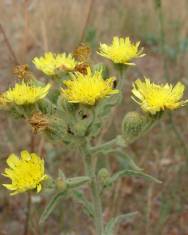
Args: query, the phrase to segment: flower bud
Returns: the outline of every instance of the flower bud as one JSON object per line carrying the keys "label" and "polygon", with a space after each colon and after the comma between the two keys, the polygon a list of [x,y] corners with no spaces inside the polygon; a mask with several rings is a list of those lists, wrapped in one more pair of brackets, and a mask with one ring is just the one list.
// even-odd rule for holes
{"label": "flower bud", "polygon": [[137,112],[128,112],[130,113],[126,114],[123,120],[122,125],[122,133],[126,143],[129,144],[133,142],[142,135],[145,134],[146,131],[152,128],[156,121],[160,118],[161,114],[153,115],[149,115],[147,114],[143,115]]}
{"label": "flower bud", "polygon": [[98,178],[100,182],[104,185],[107,183],[110,177],[110,173],[109,172],[106,168],[103,168],[99,170],[98,174]]}
{"label": "flower bud", "polygon": [[55,182],[56,188],[58,191],[65,191],[67,188],[66,180],[61,177],[58,177]]}
{"label": "flower bud", "polygon": [[87,131],[88,127],[83,121],[78,121],[80,122],[75,123],[74,128],[74,132],[76,136],[83,137],[85,136]]}

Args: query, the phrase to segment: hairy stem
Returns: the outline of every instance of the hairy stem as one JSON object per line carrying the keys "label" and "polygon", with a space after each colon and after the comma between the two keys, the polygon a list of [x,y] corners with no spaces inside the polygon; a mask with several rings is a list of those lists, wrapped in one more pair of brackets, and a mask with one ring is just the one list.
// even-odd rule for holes
{"label": "hairy stem", "polygon": [[83,152],[83,156],[85,168],[85,174],[91,178],[91,182],[90,186],[91,188],[92,198],[94,209],[94,220],[97,235],[102,235],[103,233],[104,228],[102,210],[102,205],[100,196],[99,187],[95,170],[96,169],[95,164],[92,157],[88,152],[86,148],[81,152]]}

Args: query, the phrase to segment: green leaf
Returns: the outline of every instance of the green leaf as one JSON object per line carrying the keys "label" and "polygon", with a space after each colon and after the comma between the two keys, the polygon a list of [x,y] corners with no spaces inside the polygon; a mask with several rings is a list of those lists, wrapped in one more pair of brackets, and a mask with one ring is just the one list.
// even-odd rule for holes
{"label": "green leaf", "polygon": [[61,197],[65,196],[66,192],[61,192],[59,193],[58,193],[53,197],[44,210],[40,218],[39,224],[40,222],[40,224],[45,222],[45,221],[49,216],[52,212],[57,204],[61,198]]}
{"label": "green leaf", "polygon": [[122,167],[124,171],[125,169],[130,170],[141,171],[142,169],[136,165],[136,164],[130,156],[123,151],[122,150],[118,150],[116,151],[117,153],[117,159]]}
{"label": "green leaf", "polygon": [[79,187],[85,184],[90,182],[91,178],[90,180],[90,177],[84,176],[79,176],[81,177],[76,177],[67,179],[66,182],[68,187],[73,188]]}
{"label": "green leaf", "polygon": [[133,212],[129,213],[120,215],[115,218],[112,218],[107,224],[105,228],[104,235],[114,235],[114,232],[117,226],[118,225],[124,221],[125,220],[132,220],[133,217],[139,213],[137,212]]}
{"label": "green leaf", "polygon": [[161,181],[152,176],[147,174],[142,171],[128,170],[127,169],[125,170],[120,171],[113,175],[109,181],[109,184],[111,184],[117,180],[121,177],[125,176],[129,176],[142,177],[146,179],[146,180],[150,180],[155,182],[157,183],[161,183]]}

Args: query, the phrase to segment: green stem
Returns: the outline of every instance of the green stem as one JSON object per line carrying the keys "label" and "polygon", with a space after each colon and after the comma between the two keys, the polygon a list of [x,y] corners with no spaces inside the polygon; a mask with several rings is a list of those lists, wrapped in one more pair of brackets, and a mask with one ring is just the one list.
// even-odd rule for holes
{"label": "green stem", "polygon": [[92,199],[94,207],[94,214],[95,224],[97,235],[102,235],[104,230],[103,218],[102,211],[102,205],[100,195],[99,187],[95,170],[95,165],[92,157],[88,152],[86,147],[85,147],[82,152],[83,153],[83,157],[85,169],[86,174],[91,178],[91,182],[90,187],[91,187]]}

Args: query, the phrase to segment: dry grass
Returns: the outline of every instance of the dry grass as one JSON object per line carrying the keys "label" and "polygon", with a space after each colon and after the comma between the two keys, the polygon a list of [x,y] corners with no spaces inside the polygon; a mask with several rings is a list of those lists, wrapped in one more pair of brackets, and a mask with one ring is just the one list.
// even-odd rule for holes
{"label": "dry grass", "polygon": [[[155,81],[162,81],[164,73],[163,68],[163,58],[159,49],[159,31],[157,15],[152,0],[120,0],[116,1],[110,0],[95,0],[92,6],[90,0],[52,0],[30,1],[0,0],[0,21],[18,60],[22,63],[31,63],[33,56],[38,55],[47,50],[58,51],[71,51],[77,46],[84,34],[87,40],[95,51],[100,41],[110,41],[114,35],[129,35],[137,40],[141,40],[145,47],[148,56],[139,61],[137,68],[131,69],[128,73],[128,78],[125,91],[125,104],[117,110],[119,118],[114,121],[110,130],[105,133],[105,138],[110,138],[120,127],[120,121],[126,111],[137,109],[136,105],[131,101],[130,96],[131,82],[143,74],[150,77]],[[128,152],[145,171],[157,177],[163,181],[162,185],[151,184],[139,179],[123,179],[114,186],[113,190],[106,193],[104,202],[105,206],[104,218],[108,219],[110,215],[122,212],[138,210],[141,214],[133,222],[122,224],[119,234],[138,235],[188,235],[188,205],[187,175],[188,169],[185,163],[187,157],[170,126],[166,116],[161,123],[157,126],[146,136],[129,147]],[[93,232],[90,223],[85,217],[80,208],[69,200],[62,202],[62,210],[57,209],[43,228],[39,227],[38,222],[39,216],[47,200],[44,196],[38,196],[32,197],[32,204],[30,212],[30,222],[29,231],[24,234],[26,215],[27,196],[23,195],[12,198],[1,188],[0,201],[0,235],[7,235],[21,234],[25,235],[89,234]],[[170,80],[174,82],[180,80],[187,84],[187,49],[186,44],[188,29],[187,0],[164,0],[164,8],[166,39],[168,46],[165,57],[168,63],[168,68],[170,76]],[[1,170],[4,166],[6,156],[11,152],[19,152],[20,149],[31,148],[31,130],[22,122],[9,120],[6,115],[1,114],[0,136],[1,140],[0,146]],[[64,146],[56,146],[56,148],[50,144],[46,144],[38,135],[35,139],[35,151],[39,152],[48,153],[47,164],[51,173],[55,175],[54,169],[61,168],[69,175],[82,173],[82,164],[78,154],[74,152],[67,152]],[[14,77],[11,72],[14,65],[14,61],[1,32],[0,35],[0,63],[1,91],[5,90],[8,85],[14,81]],[[187,107],[174,113],[175,122],[178,127],[186,143],[188,137],[187,119]],[[110,163],[114,170],[119,166],[112,155]],[[93,62],[103,60],[94,54],[92,58]],[[181,48],[181,54],[177,48]],[[111,72],[115,73],[111,67]]]}

